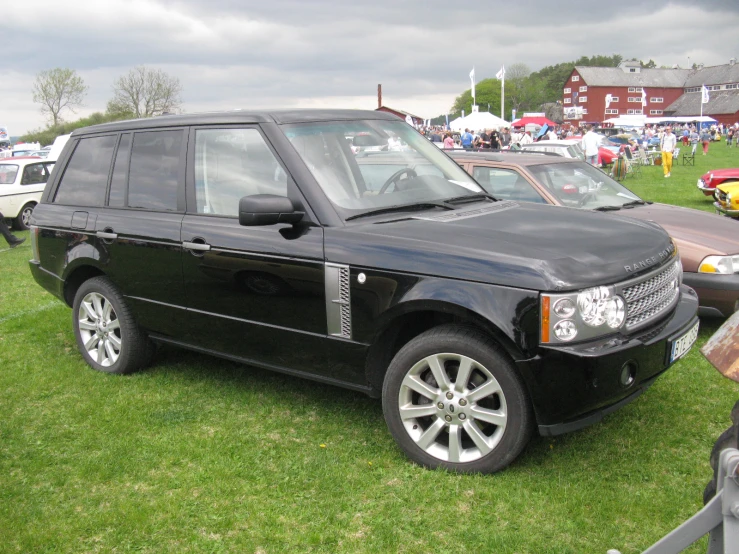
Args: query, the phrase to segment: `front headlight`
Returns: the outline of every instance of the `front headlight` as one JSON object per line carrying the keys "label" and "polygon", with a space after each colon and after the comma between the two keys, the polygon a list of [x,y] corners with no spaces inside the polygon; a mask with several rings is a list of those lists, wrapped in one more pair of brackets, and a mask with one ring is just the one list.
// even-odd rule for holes
{"label": "front headlight", "polygon": [[734,255],[732,256],[709,256],[704,259],[699,266],[698,272],[702,273],[730,274],[739,272],[739,255]]}
{"label": "front headlight", "polygon": [[541,294],[541,342],[545,344],[553,344],[569,342],[577,338],[584,340],[592,339],[621,329],[625,323],[626,308],[624,299],[616,294],[614,288],[602,286],[582,290],[578,292],[555,294]]}

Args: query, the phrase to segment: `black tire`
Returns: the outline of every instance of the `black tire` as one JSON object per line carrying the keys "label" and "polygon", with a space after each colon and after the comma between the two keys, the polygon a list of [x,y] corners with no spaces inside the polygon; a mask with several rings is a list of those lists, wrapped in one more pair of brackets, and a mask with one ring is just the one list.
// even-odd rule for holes
{"label": "black tire", "polygon": [[120,293],[107,277],[94,277],[84,282],[77,291],[73,305],[73,328],[79,350],[86,362],[94,369],[102,372],[116,374],[128,374],[141,369],[149,363],[154,353],[153,344],[146,334],[137,326],[129,309]]}
{"label": "black tire", "polygon": [[20,211],[17,216],[13,221],[13,225],[16,230],[24,231],[30,229],[30,224],[29,224],[31,215],[35,206],[35,203],[26,203]]}
{"label": "black tire", "polygon": [[[512,362],[502,348],[489,337],[475,328],[449,324],[437,327],[423,333],[406,344],[394,357],[385,376],[382,398],[384,415],[389,429],[400,448],[416,463],[429,468],[443,468],[462,473],[492,473],[503,469],[515,460],[529,442],[533,431],[534,419],[528,394]],[[449,383],[439,386],[431,367],[437,360]],[[409,386],[417,387],[427,385],[426,395]],[[410,416],[412,410],[434,413]],[[464,365],[468,378],[458,376]],[[438,432],[428,445],[426,438]],[[401,415],[401,402],[406,415],[405,420]]]}
{"label": "black tire", "polygon": [[739,449],[739,400],[732,409],[732,414],[731,414],[733,425],[726,429],[718,438],[714,444],[709,458],[711,467],[713,470],[713,476],[711,480],[704,489],[703,497],[704,505],[715,496],[717,488],[717,480],[718,468],[721,452],[728,448]]}

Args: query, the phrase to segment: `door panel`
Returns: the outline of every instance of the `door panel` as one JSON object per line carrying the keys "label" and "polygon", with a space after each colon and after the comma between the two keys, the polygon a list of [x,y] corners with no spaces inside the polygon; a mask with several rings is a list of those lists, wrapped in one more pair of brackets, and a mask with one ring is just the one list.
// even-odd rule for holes
{"label": "door panel", "polygon": [[186,215],[182,227],[182,241],[211,247],[207,250],[185,249],[183,256],[183,273],[190,316],[190,333],[187,340],[198,346],[263,363],[310,372],[326,373],[326,310],[324,284],[323,243],[323,229],[310,227],[298,232],[287,226],[243,227],[233,218]]}

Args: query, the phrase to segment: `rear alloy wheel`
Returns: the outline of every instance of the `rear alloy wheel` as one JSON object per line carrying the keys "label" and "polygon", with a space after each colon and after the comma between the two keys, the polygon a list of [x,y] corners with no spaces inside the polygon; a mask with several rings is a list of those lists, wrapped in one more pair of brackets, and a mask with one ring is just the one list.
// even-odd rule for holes
{"label": "rear alloy wheel", "polygon": [[73,305],[73,324],[79,350],[89,365],[98,371],[121,374],[130,373],[141,368],[149,362],[153,353],[153,346],[150,340],[135,323],[119,292],[106,277],[95,277],[85,282],[78,290]]}
{"label": "rear alloy wheel", "polygon": [[383,408],[388,427],[399,445],[413,461],[430,468],[443,467],[454,471],[490,473],[504,468],[518,456],[530,439],[533,423],[529,400],[513,365],[497,344],[476,329],[445,324],[419,335],[400,350],[389,367],[383,389]]}
{"label": "rear alloy wheel", "polygon": [[31,217],[35,206],[33,203],[25,204],[14,220],[14,228],[18,230],[26,230],[30,229]]}

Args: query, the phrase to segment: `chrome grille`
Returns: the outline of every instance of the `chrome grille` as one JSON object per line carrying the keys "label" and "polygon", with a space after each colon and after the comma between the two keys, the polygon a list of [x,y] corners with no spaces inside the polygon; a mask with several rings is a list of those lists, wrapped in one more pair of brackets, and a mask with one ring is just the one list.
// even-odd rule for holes
{"label": "chrome grille", "polygon": [[679,295],[679,286],[680,264],[679,260],[675,260],[668,268],[657,270],[657,274],[653,273],[637,280],[625,283],[620,286],[621,293],[626,303],[626,329],[631,330],[644,325],[660,316],[664,312],[674,305]]}

